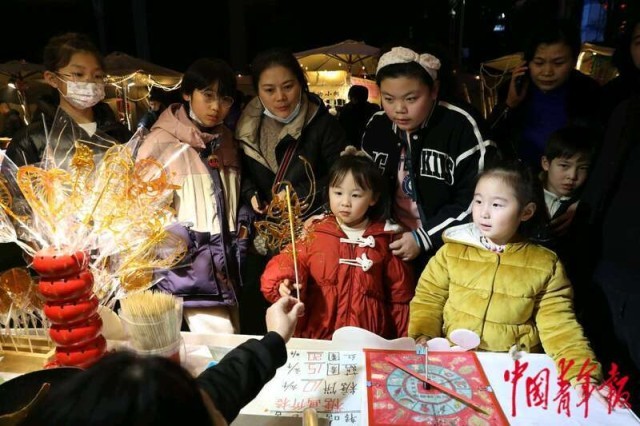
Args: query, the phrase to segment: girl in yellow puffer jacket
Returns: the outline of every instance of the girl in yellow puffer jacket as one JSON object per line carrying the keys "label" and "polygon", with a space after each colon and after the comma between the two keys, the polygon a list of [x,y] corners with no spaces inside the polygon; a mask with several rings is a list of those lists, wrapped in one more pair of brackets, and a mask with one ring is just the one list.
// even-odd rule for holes
{"label": "girl in yellow puffer jacket", "polygon": [[521,234],[522,228],[535,214],[540,192],[533,174],[523,164],[505,164],[488,170],[481,174],[476,184],[472,206],[473,223],[449,228],[444,234],[445,244],[429,262],[419,280],[415,296],[410,304],[409,335],[420,343],[430,338],[450,335],[451,331],[461,328],[473,330],[480,336],[479,350],[505,352],[515,345],[531,352],[544,350],[558,365],[562,359],[575,362],[563,377],[576,385],[578,375],[586,359],[596,366],[591,373],[591,381],[595,383],[601,379],[601,370],[573,310],[572,287],[556,254],[547,249],[527,241]]}

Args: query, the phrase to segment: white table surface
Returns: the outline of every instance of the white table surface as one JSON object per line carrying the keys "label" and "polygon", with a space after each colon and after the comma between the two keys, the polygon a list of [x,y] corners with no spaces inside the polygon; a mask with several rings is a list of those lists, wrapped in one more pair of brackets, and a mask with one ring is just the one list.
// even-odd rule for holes
{"label": "white table surface", "polygon": [[[556,369],[551,358],[543,354],[526,354],[521,361],[530,363],[516,390],[516,415],[512,417],[512,385],[504,379],[505,370],[513,370],[514,362],[507,353],[497,353],[477,352],[478,358],[508,420],[513,425],[604,425],[639,425],[640,421],[630,410],[618,409],[609,414],[604,406],[595,401],[589,402],[589,415],[585,419],[583,407],[575,407],[578,400],[577,395],[571,389],[571,417],[557,413],[557,402],[552,401],[558,392]],[[232,348],[251,338],[258,338],[262,336],[183,333],[184,343],[182,350],[183,365],[195,376],[204,370],[211,360],[218,360],[224,355],[225,349],[213,354],[211,348]],[[549,380],[550,384],[548,406],[546,410],[539,407],[527,407],[525,385],[526,377],[531,377],[544,368],[549,368],[550,373]],[[287,349],[324,350],[355,350],[360,343],[354,342],[347,344],[329,341],[292,338],[287,345]],[[8,380],[25,371],[8,371],[2,368],[5,364],[0,356],[0,378]],[[274,425],[279,424],[292,424],[289,420],[271,418],[267,423],[256,421],[253,426],[264,424]],[[112,348],[118,347],[118,342],[110,342]]]}
{"label": "white table surface", "polygon": [[[588,418],[584,418],[584,407],[576,407],[579,398],[571,389],[571,417],[557,413],[557,403],[552,400],[558,394],[557,377],[555,365],[549,356],[542,354],[526,354],[520,362],[529,362],[528,367],[516,388],[516,415],[512,417],[512,385],[504,380],[505,370],[513,370],[514,362],[507,353],[498,353],[478,352],[477,356],[504,412],[511,425],[610,425],[614,426],[629,425],[639,425],[640,421],[630,410],[618,409],[611,414],[607,414],[607,408],[596,401],[590,401]],[[260,336],[213,334],[207,335],[203,334],[183,333],[186,351],[185,367],[194,374],[201,372],[212,359],[222,357],[223,353],[213,354],[207,349],[213,347],[232,348],[251,338],[260,338]],[[532,377],[544,368],[549,368],[550,373],[549,380],[550,384],[549,391],[548,408],[545,410],[539,407],[527,407],[525,385],[526,377]],[[346,348],[336,342],[293,338],[287,344],[287,349],[328,350],[353,350],[353,347]]]}

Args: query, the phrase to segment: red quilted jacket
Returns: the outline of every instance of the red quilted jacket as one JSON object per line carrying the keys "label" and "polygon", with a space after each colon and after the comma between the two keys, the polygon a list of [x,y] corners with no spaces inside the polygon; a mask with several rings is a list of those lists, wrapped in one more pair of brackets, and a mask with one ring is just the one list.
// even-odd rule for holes
{"label": "red quilted jacket", "polygon": [[[298,337],[320,339],[331,339],[335,329],[346,326],[354,326],[369,330],[385,338],[407,336],[409,302],[413,298],[415,286],[410,266],[392,254],[388,246],[395,239],[393,231],[385,228],[385,222],[371,222],[359,241],[346,242],[347,237],[338,224],[334,216],[329,216],[316,224],[309,237],[296,243],[299,279],[302,284],[300,298],[305,304],[305,314],[299,321],[294,335]],[[295,274],[291,247],[287,248],[270,260],[261,278],[261,290],[269,301],[274,302],[279,299],[278,285],[286,278],[295,283]]]}

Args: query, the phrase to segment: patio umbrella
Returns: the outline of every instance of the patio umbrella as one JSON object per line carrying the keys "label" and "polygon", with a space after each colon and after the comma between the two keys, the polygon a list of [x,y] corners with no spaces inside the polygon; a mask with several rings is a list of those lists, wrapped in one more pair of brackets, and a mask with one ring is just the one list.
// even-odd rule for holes
{"label": "patio umbrella", "polygon": [[[132,130],[134,126],[134,119],[133,114],[135,107],[130,105],[131,102],[138,102],[148,97],[150,88],[159,85],[165,88],[175,88],[181,81],[182,73],[121,52],[115,51],[105,56],[105,65],[107,74],[111,77],[111,84],[108,89],[116,89],[115,97],[122,100],[116,102],[119,113],[123,114],[128,127]],[[112,90],[108,90],[107,97]]]}
{"label": "patio umbrella", "polygon": [[8,77],[12,77],[21,79],[25,79],[29,77],[41,74],[45,69],[44,65],[38,64],[30,63],[24,60],[13,60],[0,64],[0,74]]}
{"label": "patio umbrella", "polygon": [[47,84],[42,81],[42,74],[45,70],[44,65],[31,63],[24,60],[13,60],[0,64],[0,102],[19,105],[22,110],[25,121],[28,125],[30,117],[29,103],[45,93],[49,92],[53,89]]}
{"label": "patio umbrella", "polygon": [[[22,89],[22,93],[31,103],[43,96],[48,96],[55,94],[56,90],[48,84],[40,80],[28,80],[23,83]],[[5,102],[13,104],[20,104],[22,103],[17,89],[9,86],[0,87],[0,102]]]}
{"label": "patio umbrella", "polygon": [[350,74],[354,75],[369,74],[375,74],[378,60],[379,48],[368,45],[363,42],[351,40],[347,40],[339,43],[295,53],[295,55],[303,68],[307,71],[330,71],[345,70]]}
{"label": "patio umbrella", "polygon": [[126,76],[138,72],[142,74],[148,74],[153,76],[157,80],[164,78],[179,81],[182,76],[182,73],[129,55],[125,53],[116,51],[109,54],[105,57],[105,64],[107,73],[112,76]]}

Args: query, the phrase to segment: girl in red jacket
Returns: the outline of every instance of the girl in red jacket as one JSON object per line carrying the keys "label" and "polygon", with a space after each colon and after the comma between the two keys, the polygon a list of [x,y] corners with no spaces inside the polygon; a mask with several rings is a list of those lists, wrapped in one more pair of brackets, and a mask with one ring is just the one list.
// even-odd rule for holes
{"label": "girl in red jacket", "polygon": [[384,189],[385,181],[375,164],[367,154],[349,146],[330,170],[328,194],[331,213],[313,225],[309,236],[296,242],[299,284],[295,284],[295,272],[291,248],[286,249],[270,260],[261,278],[261,290],[270,303],[289,295],[297,288],[307,308],[305,316],[298,321],[295,337],[331,340],[334,330],[346,326],[361,327],[386,338],[395,338],[407,335],[408,313],[409,303],[414,293],[413,279],[409,266],[390,252],[389,245],[400,230],[398,226],[387,221],[390,198]]}

